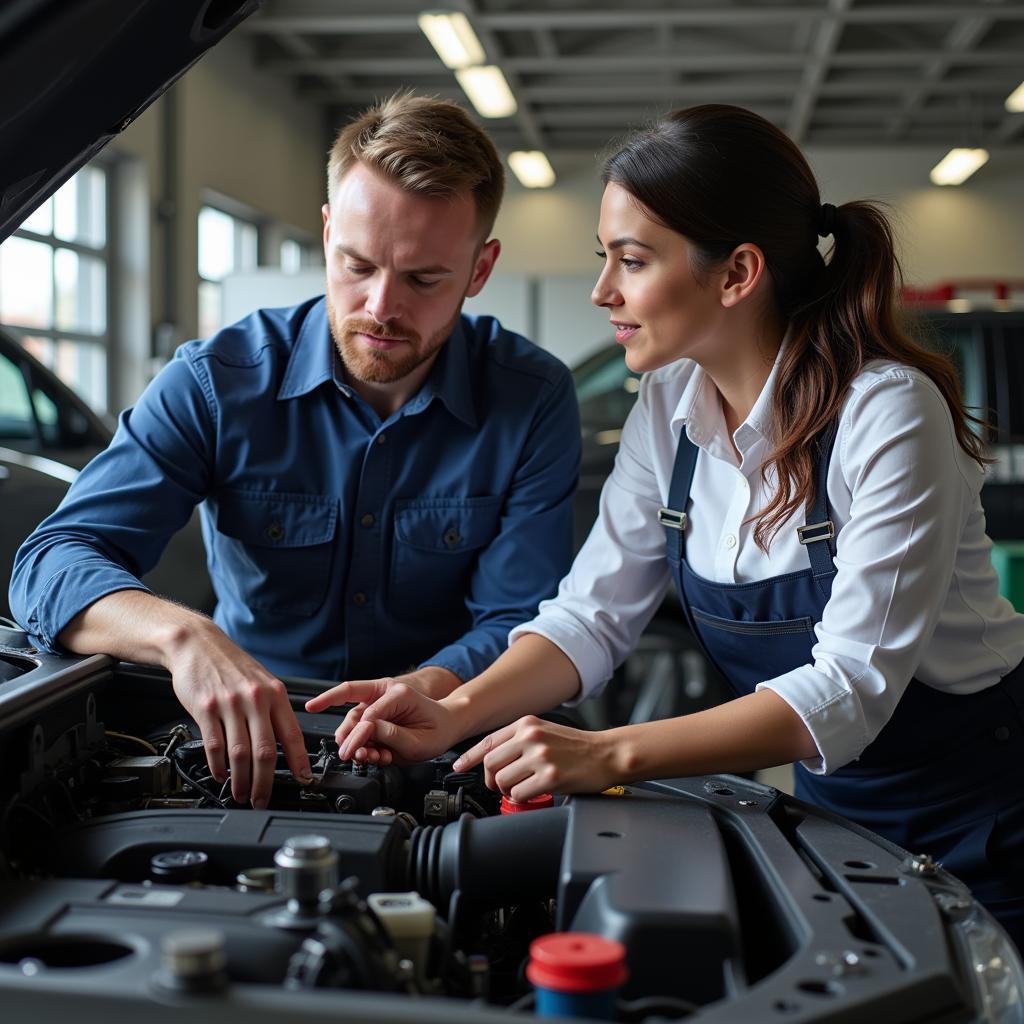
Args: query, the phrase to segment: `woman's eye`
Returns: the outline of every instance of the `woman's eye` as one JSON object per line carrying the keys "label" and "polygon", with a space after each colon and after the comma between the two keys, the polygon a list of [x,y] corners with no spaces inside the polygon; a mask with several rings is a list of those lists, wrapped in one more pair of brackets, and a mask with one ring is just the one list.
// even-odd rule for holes
{"label": "woman's eye", "polygon": [[639,269],[644,265],[641,261],[627,257],[621,257],[619,261],[622,266],[628,271],[634,271]]}

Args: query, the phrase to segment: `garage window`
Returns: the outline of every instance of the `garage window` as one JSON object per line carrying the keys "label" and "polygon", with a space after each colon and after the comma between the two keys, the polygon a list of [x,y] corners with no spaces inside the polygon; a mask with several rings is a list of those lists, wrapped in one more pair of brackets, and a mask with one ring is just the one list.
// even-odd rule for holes
{"label": "garage window", "polygon": [[198,301],[198,324],[200,337],[210,336],[223,325],[222,298],[222,281],[229,273],[256,268],[258,259],[259,231],[257,224],[208,204],[200,209],[198,221],[198,266],[200,279]]}
{"label": "garage window", "polygon": [[109,176],[107,168],[94,164],[83,168],[30,216],[0,247],[0,322],[11,329],[28,351],[53,370],[99,412],[107,409],[108,352],[110,347],[108,282],[109,278]]}

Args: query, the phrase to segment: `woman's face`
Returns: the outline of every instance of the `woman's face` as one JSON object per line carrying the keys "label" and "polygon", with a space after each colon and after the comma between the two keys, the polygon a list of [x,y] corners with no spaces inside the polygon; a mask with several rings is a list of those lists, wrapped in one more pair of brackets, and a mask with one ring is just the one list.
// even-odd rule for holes
{"label": "woman's face", "polygon": [[621,185],[607,184],[602,198],[598,236],[605,264],[590,299],[594,304],[608,309],[617,342],[625,348],[627,366],[636,373],[653,370],[685,356],[702,361],[702,355],[714,353],[713,339],[725,313],[713,280],[698,282],[691,269],[691,244],[682,235],[645,216],[642,206]]}

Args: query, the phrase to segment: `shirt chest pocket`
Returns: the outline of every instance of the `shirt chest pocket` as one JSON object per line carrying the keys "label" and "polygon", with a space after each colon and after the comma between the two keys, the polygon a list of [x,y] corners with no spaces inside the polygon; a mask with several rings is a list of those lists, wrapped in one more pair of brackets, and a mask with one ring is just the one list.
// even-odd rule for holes
{"label": "shirt chest pocket", "polygon": [[395,610],[422,620],[448,617],[453,613],[465,615],[465,600],[468,595],[473,572],[481,552],[497,535],[503,498],[490,496],[455,499],[419,499],[398,501],[396,505],[390,603]]}
{"label": "shirt chest pocket", "polygon": [[323,604],[332,568],[332,557],[338,518],[338,500],[328,495],[232,490],[223,492],[218,499],[214,566],[219,585],[229,588],[241,602],[250,609],[291,616],[312,616]]}

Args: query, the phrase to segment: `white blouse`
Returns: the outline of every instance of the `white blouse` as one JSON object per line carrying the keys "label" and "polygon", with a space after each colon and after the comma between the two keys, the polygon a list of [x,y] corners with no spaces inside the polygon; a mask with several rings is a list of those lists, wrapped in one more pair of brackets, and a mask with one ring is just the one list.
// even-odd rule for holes
{"label": "white blouse", "polygon": [[[826,484],[837,536],[837,570],[808,664],[757,684],[774,690],[801,716],[821,755],[803,762],[814,773],[827,774],[856,758],[884,727],[912,676],[940,690],[963,694],[990,687],[1024,658],[1024,619],[999,592],[979,496],[984,471],[957,444],[949,410],[939,391],[925,374],[899,363],[873,361],[853,381],[845,400]],[[686,562],[700,577],[723,583],[751,582],[809,568],[807,551],[798,541],[796,527],[804,523],[803,509],[782,526],[766,554],[753,543],[754,523],[743,520],[765,506],[774,489],[763,487],[759,469],[770,452],[770,404],[778,360],[750,414],[732,435],[741,462],[730,445],[717,387],[697,363],[684,359],[643,376],[637,403],[626,421],[615,466],[601,494],[599,518],[554,599],[541,603],[537,618],[511,631],[510,643],[527,631],[547,637],[574,662],[583,683],[575,704],[598,691],[629,653],[660,604],[670,580],[664,528],[657,522],[657,510],[666,503],[680,431],[701,449],[692,484],[686,540]]]}

